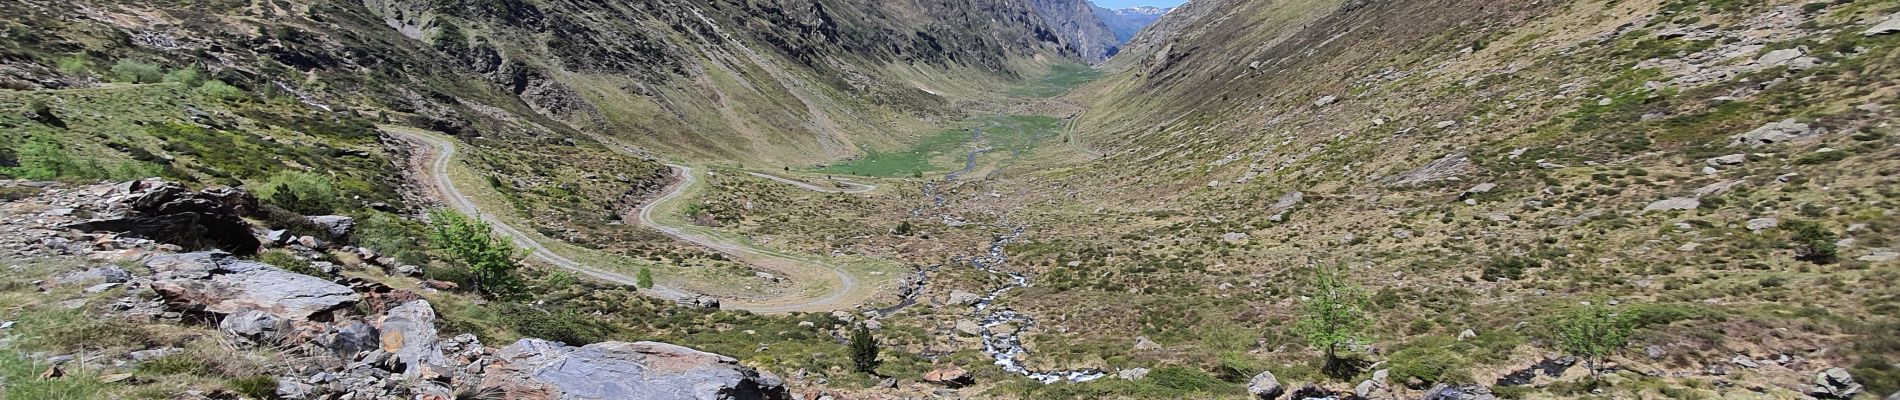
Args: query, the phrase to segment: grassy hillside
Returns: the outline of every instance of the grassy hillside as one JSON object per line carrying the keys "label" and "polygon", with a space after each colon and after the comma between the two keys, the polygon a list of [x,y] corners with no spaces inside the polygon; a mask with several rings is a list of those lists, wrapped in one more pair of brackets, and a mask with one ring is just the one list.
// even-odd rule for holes
{"label": "grassy hillside", "polygon": [[[1370,375],[1327,377],[1291,322],[1305,302],[1314,267],[1341,268],[1368,295],[1369,329],[1363,360],[1384,363],[1414,395],[1436,382],[1473,383],[1518,397],[1577,397],[1594,388],[1571,376],[1539,388],[1501,379],[1564,352],[1553,327],[1581,302],[1608,303],[1641,321],[1633,339],[1613,352],[1617,368],[1604,392],[1613,397],[1725,398],[1756,390],[1774,397],[1802,397],[1817,371],[1848,368],[1874,394],[1900,390],[1893,376],[1900,353],[1892,344],[1895,263],[1893,255],[1895,140],[1890,133],[1899,36],[1862,33],[1900,8],[1893,1],[1611,1],[1532,2],[1196,1],[1176,11],[1125,47],[1102,78],[1065,97],[1087,105],[1075,131],[1081,145],[1105,155],[1093,163],[1053,169],[991,186],[1003,204],[1028,206],[1012,217],[1029,222],[1031,240],[1011,249],[1017,263],[1040,275],[1013,306],[1063,323],[1028,339],[1050,366],[1185,366],[1228,383],[1244,383],[1252,367],[1347,389]],[[1138,395],[1154,388],[1105,384],[1094,389],[1022,388],[1048,396]],[[1752,132],[1787,132],[1800,138],[1763,144],[1736,138]],[[1783,354],[1801,361],[1749,368],[1733,359],[1778,359]],[[1152,338],[1160,349],[1130,348],[1134,335]],[[1214,385],[1198,391],[1230,393],[1238,388]]]}

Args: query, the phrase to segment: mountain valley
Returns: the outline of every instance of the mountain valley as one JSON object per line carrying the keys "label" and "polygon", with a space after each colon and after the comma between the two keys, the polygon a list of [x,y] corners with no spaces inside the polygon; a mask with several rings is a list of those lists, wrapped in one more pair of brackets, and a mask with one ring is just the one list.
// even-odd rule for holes
{"label": "mountain valley", "polygon": [[661,0],[620,4],[541,0],[14,1],[0,10],[0,194],[0,398],[1046,399],[1147,398],[1356,399],[1744,398],[1900,399],[1900,135],[1900,0],[1194,0],[1175,7],[1104,8],[1081,0]]}

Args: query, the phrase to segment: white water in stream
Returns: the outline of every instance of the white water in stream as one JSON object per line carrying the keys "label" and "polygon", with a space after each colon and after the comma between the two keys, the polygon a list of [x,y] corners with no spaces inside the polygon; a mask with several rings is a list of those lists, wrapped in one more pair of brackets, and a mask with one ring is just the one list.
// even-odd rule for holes
{"label": "white water in stream", "polygon": [[[971,259],[970,263],[977,268],[994,275],[1005,275],[1010,282],[991,291],[972,306],[977,313],[984,352],[992,357],[995,364],[1010,372],[1021,374],[1046,384],[1060,381],[1075,382],[1086,382],[1106,377],[1106,372],[1095,369],[1055,370],[1035,370],[1028,367],[1022,359],[1028,352],[1023,346],[1020,337],[1022,332],[1035,325],[1035,320],[1029,316],[1004,307],[991,308],[995,300],[1005,293],[1013,289],[1031,286],[1030,279],[1019,273],[1001,271],[997,268],[1008,260],[1003,247],[1022,234],[1022,227],[1012,228],[1011,233],[994,241],[985,255]],[[1007,329],[999,332],[999,328],[1008,325]]]}

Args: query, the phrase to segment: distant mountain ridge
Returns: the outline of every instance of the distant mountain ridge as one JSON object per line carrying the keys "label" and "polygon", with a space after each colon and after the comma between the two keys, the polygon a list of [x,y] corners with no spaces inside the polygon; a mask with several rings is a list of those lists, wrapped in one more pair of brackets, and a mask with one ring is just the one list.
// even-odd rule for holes
{"label": "distant mountain ridge", "polygon": [[1167,7],[1142,6],[1119,9],[1112,9],[1096,6],[1094,10],[1097,17],[1105,23],[1112,32],[1117,43],[1126,43],[1136,35],[1140,30],[1153,23],[1175,8]]}

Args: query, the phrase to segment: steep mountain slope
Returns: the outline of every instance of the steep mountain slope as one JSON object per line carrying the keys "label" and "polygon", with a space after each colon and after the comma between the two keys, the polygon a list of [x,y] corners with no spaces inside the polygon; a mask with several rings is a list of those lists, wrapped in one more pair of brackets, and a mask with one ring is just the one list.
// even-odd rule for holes
{"label": "steep mountain slope", "polygon": [[1111,9],[1100,7],[1094,7],[1095,14],[1109,27],[1118,43],[1125,43],[1132,39],[1139,31],[1155,22],[1173,9],[1148,6],[1121,9]]}
{"label": "steep mountain slope", "polygon": [[1057,35],[1062,38],[1065,45],[1081,56],[1082,60],[1091,63],[1105,60],[1117,52],[1120,41],[1115,38],[1114,34],[1094,10],[1093,5],[1087,0],[1028,0],[1031,5]]}
{"label": "steep mountain slope", "polygon": [[[1041,73],[1037,56],[1075,57],[1029,5],[1021,1],[974,0],[962,2],[851,2],[672,1],[626,5],[558,1],[444,2],[375,1],[364,3],[314,1],[261,4],[150,5],[102,2],[76,7],[26,1],[10,7],[32,17],[13,24],[48,34],[15,38],[8,68],[17,83],[36,81],[64,87],[54,60],[81,52],[108,59],[146,59],[173,68],[202,62],[215,76],[241,70],[246,79],[226,78],[243,88],[271,86],[259,79],[281,70],[309,74],[305,81],[279,79],[315,102],[363,103],[400,109],[435,108],[409,104],[452,86],[468,88],[451,97],[538,118],[676,155],[788,163],[808,163],[846,157],[872,146],[903,141],[946,109],[982,92],[970,90]],[[463,126],[478,113],[451,104],[430,117]]]}
{"label": "steep mountain slope", "polygon": [[[1234,344],[1195,338],[1237,328],[1242,350],[1288,366],[1318,357],[1301,350],[1298,333],[1277,326],[1299,313],[1312,267],[1340,268],[1372,297],[1372,361],[1388,361],[1415,394],[1436,382],[1508,386],[1513,391],[1540,392],[1509,376],[1562,351],[1551,326],[1582,302],[1615,304],[1628,315],[1671,315],[1643,322],[1628,346],[1615,348],[1620,368],[1657,372],[1611,390],[1613,397],[1659,396],[1645,384],[1724,398],[1749,394],[1722,384],[1743,381],[1781,397],[1807,394],[1817,373],[1838,366],[1884,395],[1900,388],[1900,349],[1890,340],[1899,293],[1887,283],[1900,269],[1894,259],[1896,140],[1892,134],[1900,35],[1875,25],[1894,20],[1900,2],[1686,1],[1468,1],[1204,0],[1181,6],[1123,47],[1103,79],[1066,97],[1087,106],[1074,128],[1077,142],[1100,157],[1091,163],[1032,173],[985,191],[1030,208],[1012,218],[1032,228],[1013,258],[1041,276],[1015,309],[1076,320],[1027,341],[1045,353],[1076,353],[1128,344],[1124,338],[1146,334],[1167,351],[1091,353],[1104,358],[1221,359],[1210,371],[1258,359],[1221,352]],[[1447,360],[1430,368],[1458,373],[1417,375],[1424,358]],[[1784,354],[1800,363],[1758,363]],[[1089,357],[1074,357],[1066,366],[1087,366]]]}

